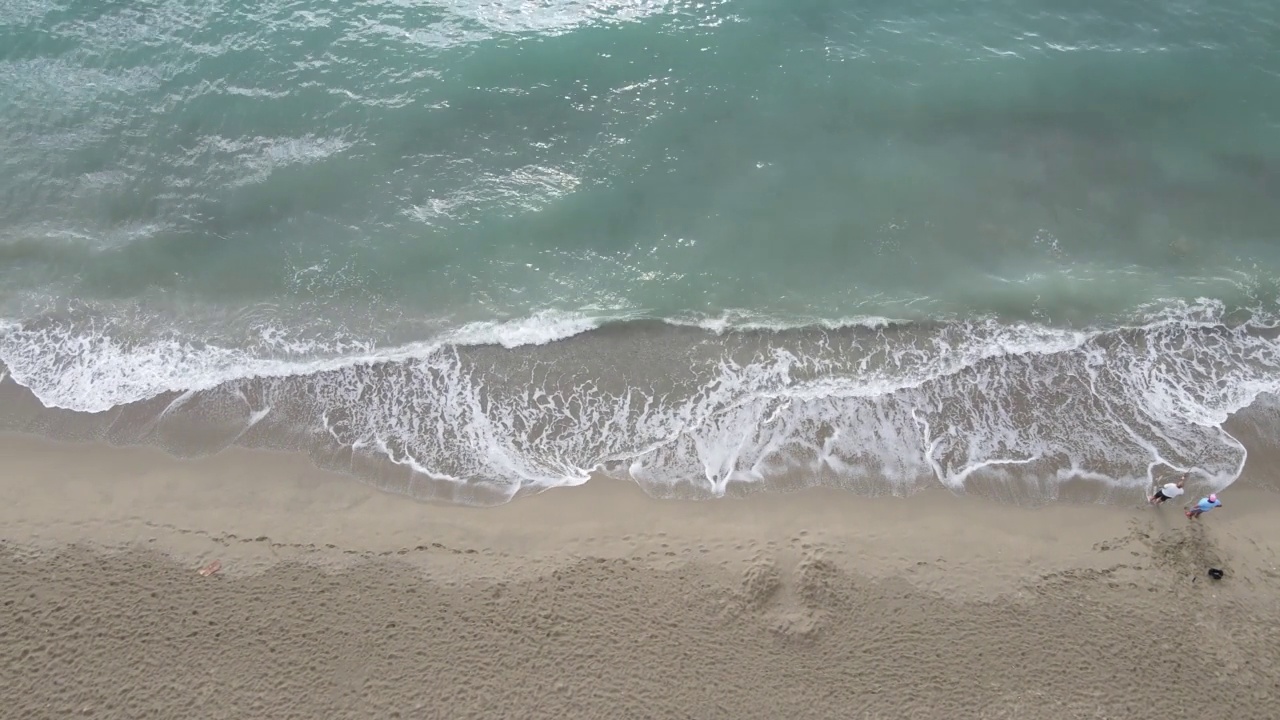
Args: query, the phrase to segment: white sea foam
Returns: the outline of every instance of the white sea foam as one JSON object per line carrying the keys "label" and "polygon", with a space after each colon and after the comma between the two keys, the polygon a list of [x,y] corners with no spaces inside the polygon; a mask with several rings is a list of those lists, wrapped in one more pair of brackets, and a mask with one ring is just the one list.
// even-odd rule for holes
{"label": "white sea foam", "polygon": [[749,311],[734,309],[713,316],[699,315],[683,315],[663,320],[670,325],[695,327],[713,332],[719,335],[732,331],[779,331],[807,327],[835,330],[859,327],[873,329],[887,327],[896,323],[906,323],[906,320],[896,320],[879,316],[855,316],[837,319],[831,319],[818,317],[806,318],[781,318]]}
{"label": "white sea foam", "polygon": [[445,336],[445,343],[456,345],[498,345],[510,349],[528,345],[540,345],[568,338],[598,328],[604,321],[616,319],[616,316],[594,316],[585,314],[545,310],[537,312],[529,317],[499,322],[478,322],[470,323]]}
{"label": "white sea foam", "polygon": [[269,326],[259,330],[259,341],[246,348],[223,347],[191,338],[175,336],[130,343],[119,337],[128,333],[104,321],[41,323],[28,328],[22,323],[0,320],[0,359],[9,369],[15,381],[29,388],[47,407],[87,412],[99,412],[169,392],[204,391],[238,379],[300,376],[333,371],[349,366],[402,361],[433,356],[446,346],[497,345],[510,349],[565,339],[600,326],[601,320],[579,313],[541,311],[527,318],[498,322],[473,322],[428,341],[380,348],[373,344],[346,340],[327,342],[292,338],[285,332]]}
{"label": "white sea foam", "polygon": [[[13,324],[0,325],[0,361],[47,406],[94,412],[168,392],[185,393],[163,410],[155,424],[212,414],[244,424],[234,436],[281,429],[391,460],[435,481],[464,486],[483,485],[506,497],[523,488],[580,483],[599,468],[620,469],[656,493],[685,485],[709,495],[723,494],[735,482],[756,483],[793,471],[834,486],[874,482],[901,493],[933,481],[958,489],[975,476],[1056,484],[1076,476],[1127,486],[1145,484],[1156,465],[1194,469],[1200,481],[1219,489],[1239,476],[1245,450],[1220,428],[1229,414],[1280,388],[1280,352],[1266,317],[1249,326],[1225,324],[1219,303],[1166,307],[1135,327],[1086,332],[983,320],[932,326],[860,321],[783,335],[718,331],[699,340],[680,335],[654,343],[654,331],[593,334],[606,315],[545,312],[521,320],[473,324],[421,343],[308,358],[295,353],[326,348],[292,344],[293,353],[255,355],[255,348],[229,349],[173,338],[129,343],[119,329],[99,324]],[[511,352],[479,353],[476,345],[499,346]]]}

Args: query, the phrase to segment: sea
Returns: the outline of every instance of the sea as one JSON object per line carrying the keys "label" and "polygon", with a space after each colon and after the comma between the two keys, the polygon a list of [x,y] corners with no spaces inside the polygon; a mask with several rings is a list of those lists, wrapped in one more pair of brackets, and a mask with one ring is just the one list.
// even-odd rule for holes
{"label": "sea", "polygon": [[1275,438],[1280,417],[1280,4],[1258,0],[8,0],[0,4],[0,429],[206,455],[233,445],[295,451],[393,492],[460,503],[493,504],[536,491],[616,476],[658,497],[713,498],[821,485],[874,496],[980,485],[1047,502],[1078,480],[1132,500],[1162,472],[1190,472],[1196,487],[1223,489],[1242,476],[1250,453],[1240,436]]}

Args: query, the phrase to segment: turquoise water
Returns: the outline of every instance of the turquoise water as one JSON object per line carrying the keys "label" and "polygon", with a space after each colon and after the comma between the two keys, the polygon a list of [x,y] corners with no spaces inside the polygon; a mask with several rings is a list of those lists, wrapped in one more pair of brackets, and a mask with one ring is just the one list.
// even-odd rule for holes
{"label": "turquoise water", "polygon": [[180,414],[211,425],[224,440],[378,457],[409,473],[404,489],[497,487],[504,498],[522,488],[579,482],[594,468],[627,475],[659,494],[679,486],[710,494],[799,472],[826,484],[900,491],[992,473],[1051,496],[1059,480],[1084,475],[1122,486],[1142,484],[1155,465],[1191,467],[1219,488],[1239,474],[1244,452],[1220,427],[1228,415],[1280,389],[1276,279],[1280,258],[1280,7],[1264,2],[812,2],[265,2],[54,3],[28,0],[0,7],[0,359],[7,377],[51,408],[100,413],[135,405],[156,413],[132,439],[174,445],[165,428]]}

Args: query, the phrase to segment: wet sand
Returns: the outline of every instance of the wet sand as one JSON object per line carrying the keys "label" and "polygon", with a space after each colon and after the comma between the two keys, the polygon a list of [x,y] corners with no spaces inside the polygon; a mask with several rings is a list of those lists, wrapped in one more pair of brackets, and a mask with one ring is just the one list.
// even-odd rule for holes
{"label": "wet sand", "polygon": [[[238,450],[191,462],[149,450],[56,444],[23,436],[0,436],[0,678],[0,717],[323,718],[1271,718],[1280,694],[1280,497],[1245,483],[1223,492],[1225,507],[1191,525],[1176,506],[1054,504],[1029,510],[938,490],[899,500],[820,490],[700,503],[653,500],[620,481],[595,481],[483,509],[425,504],[382,493],[288,455]],[[222,570],[203,577],[196,570],[216,559]],[[1206,577],[1209,566],[1226,570],[1221,582]]]}

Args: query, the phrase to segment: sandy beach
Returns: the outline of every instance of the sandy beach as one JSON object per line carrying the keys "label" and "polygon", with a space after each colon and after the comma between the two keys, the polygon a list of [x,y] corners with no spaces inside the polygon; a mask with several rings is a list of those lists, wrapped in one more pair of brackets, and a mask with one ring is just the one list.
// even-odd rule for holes
{"label": "sandy beach", "polygon": [[[297,457],[241,449],[187,462],[150,450],[60,444],[13,435],[1,438],[0,511],[0,716],[7,718],[1013,718],[1271,718],[1280,694],[1280,504],[1275,493],[1239,484],[1224,493],[1225,507],[1190,525],[1176,506],[1057,504],[1030,510],[938,490],[901,500],[815,490],[709,502],[657,501],[618,481],[595,481],[483,509],[425,504],[372,490],[349,478],[326,474]],[[221,570],[205,577],[196,571],[215,560]],[[1205,576],[1209,566],[1225,569],[1220,582]]]}

